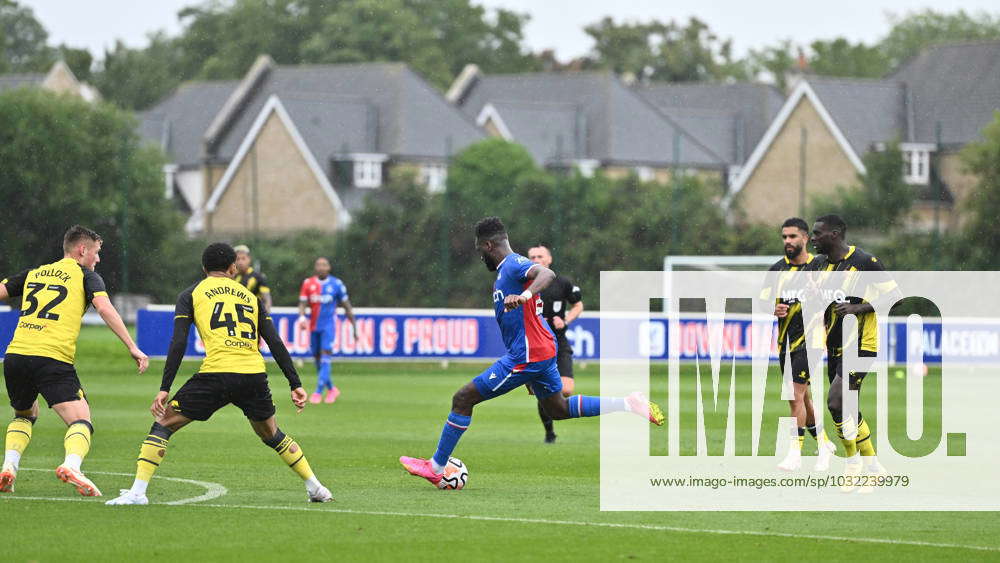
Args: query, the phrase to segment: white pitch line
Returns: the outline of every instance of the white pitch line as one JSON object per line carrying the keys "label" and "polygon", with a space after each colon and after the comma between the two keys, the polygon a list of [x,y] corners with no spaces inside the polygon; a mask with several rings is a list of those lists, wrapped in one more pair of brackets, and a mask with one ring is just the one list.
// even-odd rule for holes
{"label": "white pitch line", "polygon": [[863,543],[956,549],[966,549],[979,551],[1000,552],[1000,547],[970,545],[878,538],[849,537],[740,530],[693,528],[646,524],[612,523],[486,516],[382,511],[365,511],[349,509],[332,509],[285,506],[232,505],[218,504],[199,504],[192,506],[260,510],[279,510],[317,512],[380,516],[416,517],[534,524],[613,528],[700,534],[725,535],[738,535],[800,539],[808,539],[824,541]]}
{"label": "white pitch line", "polygon": [[[215,499],[227,494],[228,490],[222,485],[217,483],[181,478],[162,476],[153,477],[158,480],[165,480],[184,483],[202,487],[207,491],[203,494],[195,497],[186,498],[174,501],[157,503],[151,504],[172,505],[182,505],[201,502]],[[88,500],[84,498],[27,497],[21,497],[13,496],[8,498],[15,498],[31,500],[50,500],[63,501],[67,500],[80,501]],[[115,472],[93,471],[88,471],[87,474],[122,476],[132,476],[135,474]],[[50,471],[49,469],[27,468],[21,468],[20,471]]]}
{"label": "white pitch line", "polygon": [[[538,519],[469,515],[398,512],[388,511],[367,511],[348,509],[331,509],[312,507],[208,504],[190,504],[196,507],[256,510],[275,510],[364,515],[450,519],[567,526],[574,526],[673,532],[695,534],[774,537],[823,541],[844,542],[954,549],[963,549],[990,552],[1000,552],[1000,547],[970,545],[880,538],[851,537],[742,530],[695,528],[659,525]],[[165,479],[195,484],[202,486],[214,485],[220,488],[222,492],[210,497],[214,493],[207,491],[204,496],[165,503],[151,503],[165,505],[174,505],[198,502],[226,494],[226,488],[219,484],[176,478],[156,477],[160,479]],[[4,498],[24,500],[78,501],[88,500],[81,498],[15,497]],[[129,476],[131,474],[93,471],[97,474]]]}

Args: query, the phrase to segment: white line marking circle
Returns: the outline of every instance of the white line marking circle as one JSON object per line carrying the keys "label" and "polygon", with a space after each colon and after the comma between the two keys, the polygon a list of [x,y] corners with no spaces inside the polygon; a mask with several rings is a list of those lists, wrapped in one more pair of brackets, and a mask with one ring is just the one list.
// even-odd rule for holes
{"label": "white line marking circle", "polygon": [[[203,487],[206,493],[198,496],[167,502],[152,503],[150,504],[173,505],[182,505],[201,502],[215,499],[227,494],[228,490],[222,485],[217,483],[190,479],[162,476],[153,477],[158,480],[164,480],[178,482]],[[33,497],[14,497],[7,498],[18,498],[32,500],[54,500],[58,501],[73,500],[81,501],[87,499],[79,498]],[[102,475],[123,476],[130,477],[135,475],[130,473],[95,471],[87,471],[88,474]],[[28,468],[21,468],[20,471],[52,471],[48,469]]]}

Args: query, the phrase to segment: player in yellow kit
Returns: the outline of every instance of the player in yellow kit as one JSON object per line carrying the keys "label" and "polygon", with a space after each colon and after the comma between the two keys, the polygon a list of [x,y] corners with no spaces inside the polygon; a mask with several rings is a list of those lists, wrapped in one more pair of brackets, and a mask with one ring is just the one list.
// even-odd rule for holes
{"label": "player in yellow kit", "polygon": [[72,485],[84,496],[101,496],[100,490],[81,472],[82,461],[89,451],[93,432],[89,405],[74,367],[76,345],[84,312],[91,304],[126,347],[142,373],[148,365],[148,358],[134,343],[119,315],[108,297],[103,280],[93,269],[100,260],[102,238],[86,227],[74,226],[64,234],[64,257],[59,261],[28,270],[0,281],[0,300],[21,296],[21,315],[4,360],[4,376],[14,416],[6,432],[4,461],[0,473],[0,492],[12,492],[20,460],[31,439],[32,427],[39,414],[37,399],[39,393],[68,426],[64,439],[65,459],[55,471],[59,479]]}
{"label": "player in yellow kit", "polygon": [[[131,489],[121,491],[121,496],[106,503],[110,505],[148,505],[146,494],[148,483],[164,458],[170,436],[194,420],[206,421],[218,410],[231,403],[241,409],[262,441],[277,452],[281,459],[303,479],[310,502],[325,502],[333,500],[330,491],[317,480],[298,444],[278,428],[263,358],[258,348],[259,336],[265,341],[291,387],[291,399],[300,412],[308,398],[288,353],[260,299],[233,278],[237,275],[236,252],[227,243],[213,243],[203,251],[202,262],[206,277],[180,294],[175,310],[174,331],[167,358],[160,390],[154,399],[150,410],[156,419],[141,446],[137,462],[137,473]],[[199,369],[168,402],[170,389],[187,347],[189,331],[193,323],[205,344],[206,356]]]}

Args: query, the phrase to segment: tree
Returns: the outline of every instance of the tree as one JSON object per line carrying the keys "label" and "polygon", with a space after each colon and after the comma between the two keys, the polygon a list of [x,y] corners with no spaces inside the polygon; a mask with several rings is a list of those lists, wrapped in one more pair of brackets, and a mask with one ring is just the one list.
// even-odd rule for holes
{"label": "tree", "polygon": [[92,79],[92,75],[93,57],[87,49],[75,48],[62,44],[53,50],[53,59],[60,59],[64,61],[79,81],[88,82]]}
{"label": "tree", "polygon": [[[177,240],[183,238],[181,217],[163,197],[161,166],[164,158],[157,150],[141,145],[133,118],[110,104],[92,105],[70,95],[59,95],[40,89],[19,89],[0,93],[0,161],[18,165],[0,167],[0,221],[5,231],[4,252],[0,253],[0,271],[11,272],[61,258],[61,236],[68,226],[78,223],[88,225],[106,238],[99,269],[113,291],[123,288],[126,251],[128,268],[132,273],[130,291],[150,293],[167,300],[178,291],[177,281],[163,263],[170,263]],[[138,276],[137,272],[154,272],[158,274]]]}
{"label": "tree", "polygon": [[971,15],[963,10],[950,14],[927,9],[921,12],[912,12],[904,16],[888,15],[892,28],[888,35],[878,43],[878,47],[886,58],[889,68],[894,68],[930,45],[951,42],[996,39],[1000,38],[1000,16],[982,12]]}
{"label": "tree", "polygon": [[809,69],[818,75],[835,76],[866,77],[876,78],[884,75],[891,69],[889,62],[882,49],[878,46],[868,46],[861,42],[853,44],[848,40],[842,37],[831,40],[818,40],[811,43],[810,48],[812,55],[809,60]]}
{"label": "tree", "polygon": [[314,34],[302,48],[303,59],[324,63],[379,61],[404,61],[409,63],[430,82],[442,86],[448,84],[453,76],[446,53],[452,47],[439,40],[439,30],[427,25],[420,13],[407,8],[403,0],[357,0],[345,4],[338,10],[325,17],[320,32]]}
{"label": "tree", "polygon": [[528,17],[502,9],[490,11],[467,0],[347,0],[336,2],[321,0],[237,0],[233,2],[212,1],[180,10],[179,16],[185,28],[176,39],[160,33],[151,36],[148,48],[131,49],[119,44],[106,55],[106,60],[96,80],[105,97],[129,108],[144,109],[186,79],[231,79],[241,77],[261,53],[270,55],[278,64],[296,64],[388,61],[408,63],[439,88],[445,89],[467,63],[476,63],[486,72],[510,72],[539,69],[542,64],[523,47],[523,27]]}
{"label": "tree", "polygon": [[[885,37],[873,45],[867,45],[861,42],[853,43],[842,37],[826,40],[817,40],[810,44],[806,57],[809,71],[818,75],[873,78],[885,76],[926,47],[940,43],[996,39],[1000,38],[1000,16],[982,12],[972,16],[964,11],[948,14],[928,9],[922,12],[911,12],[904,16],[888,14],[891,30]],[[787,75],[795,66],[798,48],[788,39],[776,45],[751,51],[745,62],[753,74],[768,73],[779,88],[785,89],[787,82]]]}
{"label": "tree", "polygon": [[647,23],[617,23],[609,16],[600,21],[585,27],[585,32],[594,39],[593,64],[600,68],[608,68],[620,74],[629,74],[641,80],[656,80],[674,82],[713,80],[729,77],[746,78],[744,66],[733,59],[730,39],[722,40],[710,30],[707,24],[696,18],[690,18],[687,23],[651,21]]}
{"label": "tree", "polygon": [[107,100],[127,109],[144,109],[154,104],[165,96],[181,81],[189,77],[180,72],[179,51],[172,40],[161,31],[148,36],[149,46],[139,49],[130,48],[118,40],[113,49],[105,52],[101,67],[95,74],[95,85]]}
{"label": "tree", "polygon": [[50,49],[47,45],[48,33],[42,25],[35,17],[32,8],[21,6],[13,0],[0,0],[0,73],[9,72],[32,72],[45,70],[51,57]]}
{"label": "tree", "polygon": [[983,129],[981,141],[972,143],[963,149],[962,158],[968,172],[977,178],[976,184],[970,194],[964,211],[967,218],[964,230],[966,241],[965,249],[969,256],[969,267],[992,270],[1000,266],[1000,248],[995,243],[1000,237],[1000,223],[996,220],[1000,215],[1000,111],[996,111],[992,122]]}
{"label": "tree", "polygon": [[763,78],[772,82],[782,91],[787,91],[787,75],[793,68],[796,62],[795,47],[791,39],[784,39],[775,46],[768,46],[757,50],[751,49],[746,60],[746,64],[749,68],[749,73],[755,77],[764,74]]}

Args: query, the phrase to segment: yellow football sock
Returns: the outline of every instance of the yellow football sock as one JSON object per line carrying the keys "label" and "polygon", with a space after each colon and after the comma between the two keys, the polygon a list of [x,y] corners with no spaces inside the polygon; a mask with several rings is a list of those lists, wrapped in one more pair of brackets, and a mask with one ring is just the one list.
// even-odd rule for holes
{"label": "yellow football sock", "polygon": [[136,479],[149,482],[165,456],[166,450],[168,443],[168,439],[149,433],[142,443],[137,461],[137,466]]}
{"label": "yellow football sock", "polygon": [[273,438],[265,441],[265,444],[274,449],[285,463],[291,468],[304,480],[309,480],[315,476],[304,454],[299,446],[292,437],[286,435],[279,430]]}
{"label": "yellow football sock", "polygon": [[860,420],[856,441],[856,445],[862,456],[875,456],[876,453],[871,440],[871,433],[867,421],[862,417]]}
{"label": "yellow football sock", "polygon": [[805,429],[801,427],[797,429],[797,438],[798,450],[802,450],[804,443]]}
{"label": "yellow football sock", "polygon": [[64,438],[64,445],[66,456],[77,456],[81,461],[88,454],[91,444],[91,437],[93,432],[93,428],[90,422],[85,420],[77,420],[69,425]]}
{"label": "yellow football sock", "polygon": [[844,429],[845,424],[851,423],[850,419],[842,422],[835,422],[838,437],[841,439],[845,449],[845,457],[849,458],[854,456],[857,452],[856,436],[851,438],[845,438]]}
{"label": "yellow football sock", "polygon": [[[148,483],[151,479],[165,456],[168,443],[173,431],[155,421],[147,436],[142,443],[137,461],[136,480]],[[145,485],[142,485],[141,493],[145,491]]]}
{"label": "yellow football sock", "polygon": [[5,443],[5,449],[15,451],[19,454],[22,454],[29,444],[31,439],[33,423],[29,419],[22,417],[15,417],[7,427]]}

